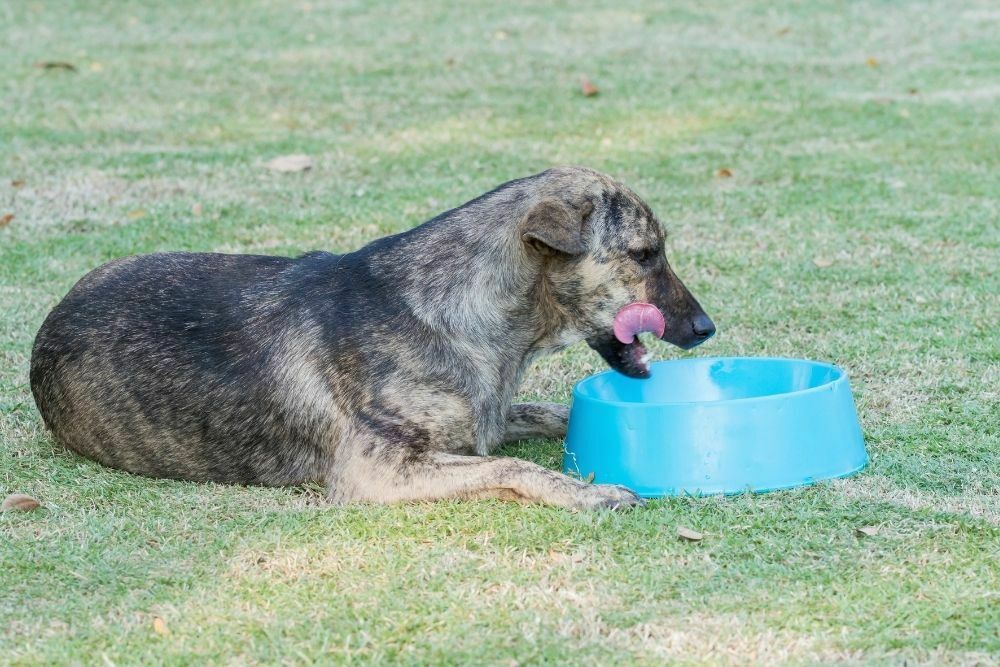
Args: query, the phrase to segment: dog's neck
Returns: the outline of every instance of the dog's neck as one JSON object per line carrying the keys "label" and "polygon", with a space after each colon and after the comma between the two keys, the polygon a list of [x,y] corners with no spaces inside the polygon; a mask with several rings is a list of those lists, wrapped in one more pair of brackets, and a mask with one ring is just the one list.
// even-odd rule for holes
{"label": "dog's neck", "polygon": [[552,311],[558,304],[551,281],[547,281],[546,260],[529,250],[520,235],[521,222],[533,203],[528,192],[515,186],[496,191],[440,216],[405,233],[376,242],[369,256],[373,271],[395,287],[410,313],[475,368],[470,370],[480,383],[463,384],[454,388],[466,395],[475,414],[475,450],[484,455],[503,437],[509,409],[528,363],[535,357],[564,347],[580,338],[567,329],[560,330],[566,314]]}
{"label": "dog's neck", "polygon": [[448,212],[395,238],[382,269],[391,273],[411,311],[430,328],[444,332],[458,344],[491,345],[506,361],[525,360],[551,349],[560,335],[553,329],[551,285],[546,279],[544,261],[530,252],[518,234],[519,222],[529,208],[529,202],[516,191],[495,193]]}

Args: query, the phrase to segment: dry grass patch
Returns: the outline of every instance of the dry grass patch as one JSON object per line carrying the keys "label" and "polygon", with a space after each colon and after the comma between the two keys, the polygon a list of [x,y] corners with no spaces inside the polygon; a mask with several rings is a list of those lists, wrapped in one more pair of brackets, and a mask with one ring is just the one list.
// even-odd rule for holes
{"label": "dry grass patch", "polygon": [[863,655],[862,651],[836,648],[836,636],[829,629],[805,634],[767,627],[745,615],[719,615],[704,613],[690,613],[653,622],[640,623],[626,628],[611,627],[597,614],[588,611],[588,617],[581,621],[567,621],[560,624],[560,635],[578,642],[610,642],[618,649],[631,654],[638,659],[688,664],[764,665],[814,663],[859,663]]}
{"label": "dry grass patch", "polygon": [[977,484],[975,480],[970,480],[971,487],[960,496],[952,496],[922,491],[918,489],[901,487],[893,483],[890,478],[879,475],[863,475],[858,477],[832,481],[830,487],[847,499],[893,504],[911,510],[941,512],[967,516],[985,521],[995,526],[1000,526],[1000,493],[992,481],[987,485]]}

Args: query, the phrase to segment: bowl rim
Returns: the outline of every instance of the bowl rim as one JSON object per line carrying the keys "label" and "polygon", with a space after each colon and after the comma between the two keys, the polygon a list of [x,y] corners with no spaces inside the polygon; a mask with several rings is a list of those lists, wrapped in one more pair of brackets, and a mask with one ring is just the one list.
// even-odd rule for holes
{"label": "bowl rim", "polygon": [[580,388],[584,384],[602,376],[618,372],[612,368],[583,378],[574,385],[572,392],[573,400],[590,401],[598,404],[612,406],[627,406],[633,409],[646,409],[670,406],[712,406],[738,404],[745,402],[787,399],[826,390],[840,384],[847,383],[847,373],[838,365],[828,362],[802,358],[733,356],[718,356],[716,357],[689,357],[677,359],[668,359],[652,362],[651,367],[662,364],[725,361],[735,360],[757,362],[787,362],[804,363],[833,370],[838,374],[833,380],[813,387],[793,391],[730,399],[714,400],[641,402],[606,400],[582,394]]}

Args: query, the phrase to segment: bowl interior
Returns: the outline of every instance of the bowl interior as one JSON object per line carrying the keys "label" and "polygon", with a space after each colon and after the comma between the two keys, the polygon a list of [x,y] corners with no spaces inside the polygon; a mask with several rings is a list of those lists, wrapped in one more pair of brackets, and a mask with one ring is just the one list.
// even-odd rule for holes
{"label": "bowl interior", "polygon": [[579,383],[575,389],[579,397],[611,402],[664,404],[669,403],[700,403],[764,397],[814,389],[829,384],[842,378],[844,373],[835,366],[806,360],[757,358],[694,358],[654,363],[651,368],[651,377],[647,379],[633,379],[613,371],[598,374]]}

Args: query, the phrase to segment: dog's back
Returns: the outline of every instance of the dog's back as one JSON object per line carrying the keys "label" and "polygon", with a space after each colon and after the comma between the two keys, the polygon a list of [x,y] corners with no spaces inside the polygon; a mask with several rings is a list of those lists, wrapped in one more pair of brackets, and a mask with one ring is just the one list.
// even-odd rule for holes
{"label": "dog's back", "polygon": [[[105,265],[86,275],[48,316],[37,335],[31,359],[31,388],[42,416],[60,443],[107,465],[149,476],[244,483],[287,484],[310,478],[320,451],[308,451],[308,438],[299,438],[303,446],[290,450],[269,446],[269,442],[287,442],[296,424],[269,422],[267,416],[281,413],[266,407],[275,397],[262,391],[261,374],[268,374],[274,349],[260,343],[267,326],[268,290],[295,261],[289,258],[199,253],[170,253],[125,258]],[[234,390],[254,394],[239,402],[227,400]]]}

